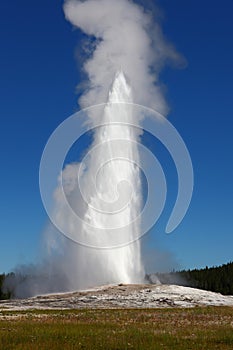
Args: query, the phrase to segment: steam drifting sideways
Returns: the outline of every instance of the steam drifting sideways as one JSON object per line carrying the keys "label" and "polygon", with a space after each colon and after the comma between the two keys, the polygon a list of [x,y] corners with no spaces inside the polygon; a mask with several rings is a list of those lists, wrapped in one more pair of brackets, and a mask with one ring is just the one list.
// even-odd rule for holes
{"label": "steam drifting sideways", "polygon": [[69,0],[65,2],[64,9],[66,19],[89,36],[96,39],[95,45],[90,53],[90,57],[84,64],[84,70],[88,77],[88,91],[81,96],[79,103],[82,108],[98,104],[98,103],[107,102],[110,88],[117,72],[122,70],[129,81],[133,96],[133,102],[139,104],[152,108],[164,115],[168,110],[158,83],[158,79],[159,73],[164,64],[169,61],[178,64],[182,62],[182,58],[177,54],[172,45],[167,43],[164,38],[159,24],[155,23],[150,13],[146,13],[144,9],[132,1],[126,0],[93,0],[81,1]]}
{"label": "steam drifting sideways", "polygon": [[[64,4],[65,17],[74,26],[86,34],[88,45],[88,56],[82,65],[87,78],[85,89],[79,100],[79,104],[82,110],[64,121],[52,134],[42,156],[40,170],[40,186],[42,199],[47,212],[54,226],[48,228],[45,235],[48,255],[46,259],[51,280],[56,276],[56,290],[72,290],[110,283],[143,283],[145,274],[139,238],[151,228],[162,212],[166,197],[166,180],[162,169],[155,156],[140,143],[143,129],[148,131],[161,141],[171,154],[177,169],[179,186],[177,200],[166,231],[171,232],[180,222],[184,216],[191,199],[193,181],[192,164],[184,143],[175,129],[163,116],[169,112],[159,84],[159,74],[164,64],[169,62],[181,63],[182,59],[171,45],[164,38],[158,21],[142,7],[132,1],[126,0],[89,0],[85,1],[67,0]],[[93,134],[93,141],[81,163],[72,163],[64,166],[65,157],[73,143],[83,134],[91,130]],[[31,294],[35,294],[54,291],[50,284],[36,283],[41,287],[29,289]],[[147,198],[144,202],[142,173],[147,180]]]}

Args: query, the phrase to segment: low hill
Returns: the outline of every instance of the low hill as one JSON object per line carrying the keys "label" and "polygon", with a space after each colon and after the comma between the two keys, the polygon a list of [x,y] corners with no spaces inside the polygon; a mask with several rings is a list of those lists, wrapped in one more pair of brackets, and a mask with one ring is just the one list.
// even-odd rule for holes
{"label": "low hill", "polygon": [[233,306],[233,296],[224,296],[220,294],[187,287],[171,285],[147,284],[127,285],[122,284],[118,285],[113,285],[103,286],[88,290],[65,293],[51,294],[33,297],[26,299],[15,299],[0,301],[0,310],[19,310],[42,309],[81,309],[86,308],[90,309],[133,308],[160,308],[183,307],[206,306]]}

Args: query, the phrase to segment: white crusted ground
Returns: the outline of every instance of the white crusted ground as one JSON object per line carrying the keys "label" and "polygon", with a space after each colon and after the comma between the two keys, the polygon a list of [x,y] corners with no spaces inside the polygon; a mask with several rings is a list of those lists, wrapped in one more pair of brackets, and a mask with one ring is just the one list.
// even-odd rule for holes
{"label": "white crusted ground", "polygon": [[206,306],[212,305],[217,306],[224,305],[229,306],[233,306],[233,296],[224,296],[220,294],[202,290],[174,285],[152,285],[147,284],[143,285],[116,285],[104,286],[88,290],[65,293],[54,294],[38,296],[31,298],[18,300],[18,299],[7,301],[0,301],[0,310],[18,310],[41,309],[68,309],[91,308],[148,308],[171,307],[183,307]]}

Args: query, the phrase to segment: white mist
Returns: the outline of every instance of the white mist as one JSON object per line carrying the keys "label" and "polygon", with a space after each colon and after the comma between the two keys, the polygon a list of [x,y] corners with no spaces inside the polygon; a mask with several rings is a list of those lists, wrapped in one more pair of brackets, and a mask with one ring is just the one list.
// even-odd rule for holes
{"label": "white mist", "polygon": [[[55,220],[58,227],[63,227],[63,232],[69,231],[76,242],[85,242],[87,246],[70,242],[66,254],[72,253],[72,265],[70,277],[72,289],[110,283],[141,283],[144,279],[144,270],[141,260],[140,242],[138,238],[140,234],[140,216],[142,201],[142,190],[140,174],[140,170],[136,164],[139,164],[139,155],[137,145],[139,141],[139,131],[129,123],[133,120],[132,105],[133,99],[131,89],[121,70],[116,76],[109,94],[108,101],[104,108],[101,120],[101,126],[95,129],[94,140],[83,163],[67,165],[62,174],[63,181],[56,192]],[[72,208],[80,213],[80,205],[84,208],[81,212],[82,227],[76,227],[75,217],[67,213],[60,201],[62,197],[58,194],[64,189],[67,201],[71,204]],[[68,189],[62,187],[62,183],[69,183]],[[77,182],[78,173],[80,177]]]}
{"label": "white mist", "polygon": [[[15,295],[20,297],[44,293],[78,289],[108,283],[131,283],[143,281],[144,271],[141,256],[140,243],[136,238],[140,236],[140,221],[137,217],[140,212],[142,203],[142,189],[139,168],[134,164],[140,164],[137,144],[141,133],[129,125],[122,125],[137,118],[130,107],[132,102],[153,108],[164,115],[169,111],[159,81],[160,71],[166,62],[178,63],[182,61],[172,45],[164,39],[156,12],[154,17],[132,0],[64,0],[64,16],[73,26],[92,38],[88,47],[88,54],[82,66],[87,78],[84,90],[79,100],[79,107],[86,108],[101,103],[108,103],[101,116],[89,113],[87,123],[93,127],[101,121],[106,124],[95,131],[93,145],[96,149],[90,152],[82,164],[70,164],[65,167],[60,178],[65,186],[64,191],[73,211],[79,214],[83,220],[81,225],[76,225],[61,198],[61,182],[55,193],[55,217],[64,231],[68,227],[76,241],[87,242],[85,245],[76,244],[61,234],[50,224],[45,233],[45,260],[33,267],[21,268],[13,283]],[[121,125],[116,125],[115,120],[122,121]],[[77,175],[80,171],[80,179],[77,185]],[[84,205],[80,197],[84,197]],[[80,186],[81,193],[76,189]]]}
{"label": "white mist", "polygon": [[[105,147],[101,147],[91,154],[89,162],[89,169],[92,180],[97,168],[100,175],[96,177],[96,192],[94,195],[89,193],[89,203],[84,219],[83,232],[89,235],[96,235],[95,228],[97,226],[103,230],[99,238],[99,247],[111,247],[116,238],[112,239],[112,235],[124,236],[119,238],[119,243],[123,242],[123,246],[115,248],[108,249],[103,253],[98,250],[93,253],[99,261],[99,268],[102,270],[97,273],[103,276],[104,281],[129,283],[142,282],[144,275],[144,270],[141,262],[140,241],[135,241],[140,234],[139,220],[134,225],[133,221],[140,215],[141,207],[141,188],[140,173],[138,168],[134,163],[138,164],[137,137],[138,139],[137,130],[129,125],[125,124],[113,124],[118,120],[121,113],[121,120],[129,124],[133,117],[130,103],[132,103],[132,94],[130,86],[126,82],[123,72],[119,72],[116,77],[109,95],[108,103],[104,111],[103,122],[107,125],[96,129],[95,143],[105,144]],[[88,220],[93,229],[86,226],[86,220]],[[95,270],[93,265],[93,274],[95,274]],[[86,175],[85,176],[91,181],[90,177]],[[105,165],[102,161],[106,159]],[[99,164],[103,168],[98,168]]]}

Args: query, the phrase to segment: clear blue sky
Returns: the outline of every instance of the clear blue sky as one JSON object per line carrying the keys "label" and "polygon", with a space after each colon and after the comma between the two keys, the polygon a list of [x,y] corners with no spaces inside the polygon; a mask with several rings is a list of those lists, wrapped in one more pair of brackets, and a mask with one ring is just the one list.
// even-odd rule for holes
{"label": "clear blue sky", "polygon": [[[222,264],[233,259],[233,139],[232,135],[233,117],[233,0],[216,1],[210,0],[160,0],[159,3],[164,13],[163,27],[166,36],[187,59],[188,65],[182,70],[166,68],[160,78],[167,88],[167,99],[171,108],[169,119],[178,130],[186,142],[192,158],[195,177],[195,191],[189,211],[182,223],[172,235],[166,235],[159,228],[164,227],[168,216],[166,210],[159,224],[146,238],[150,245],[169,255],[173,256],[180,267],[188,268]],[[65,21],[62,9],[62,1],[48,0],[33,1],[29,0],[0,1],[0,78],[1,151],[0,264],[0,272],[8,272],[18,264],[33,262],[37,254],[42,232],[47,222],[47,217],[41,201],[38,182],[38,172],[40,159],[43,148],[52,131],[66,118],[78,109],[75,88],[80,81],[80,68],[75,60],[75,48],[80,46],[81,35]]]}

